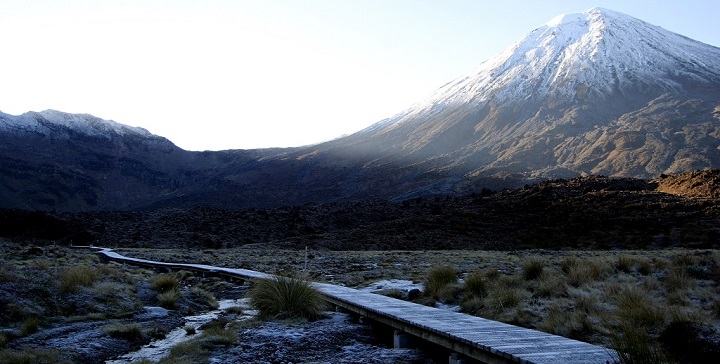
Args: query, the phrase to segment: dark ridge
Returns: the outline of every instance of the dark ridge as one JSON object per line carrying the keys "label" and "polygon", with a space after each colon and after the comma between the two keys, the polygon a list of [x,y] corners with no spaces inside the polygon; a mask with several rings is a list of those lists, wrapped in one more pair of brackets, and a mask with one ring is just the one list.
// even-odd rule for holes
{"label": "dark ridge", "polygon": [[[544,248],[549,249],[638,249],[675,247],[698,248],[720,248],[720,207],[717,198],[692,198],[658,191],[662,181],[595,176],[548,181],[518,189],[494,192],[489,190],[458,197],[439,196],[398,201],[379,200],[327,203],[310,203],[291,207],[262,209],[174,208],[129,212],[31,212],[19,210],[0,210],[1,235],[7,238],[62,243],[88,243],[116,247],[192,248],[197,249],[235,247],[252,244],[268,247],[299,249],[309,246],[315,249],[348,250],[392,250],[481,249],[504,250]],[[720,170],[703,171],[704,180],[713,181],[720,175]],[[692,184],[703,183],[696,177],[687,180]]]}

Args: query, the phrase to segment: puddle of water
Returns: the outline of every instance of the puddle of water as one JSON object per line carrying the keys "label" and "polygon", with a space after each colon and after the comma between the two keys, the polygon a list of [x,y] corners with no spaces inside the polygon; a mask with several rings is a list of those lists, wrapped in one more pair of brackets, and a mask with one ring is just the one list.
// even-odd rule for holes
{"label": "puddle of water", "polygon": [[[131,363],[143,359],[147,359],[156,362],[168,355],[170,349],[174,346],[190,339],[203,331],[198,329],[202,325],[215,319],[225,310],[230,307],[237,306],[242,307],[245,314],[252,314],[249,304],[247,299],[234,299],[232,300],[223,300],[219,301],[219,309],[202,314],[193,316],[186,316],[184,325],[173,330],[167,334],[165,338],[153,341],[143,347],[137,351],[125,354],[114,360],[106,361],[106,364],[122,364]],[[184,327],[191,327],[195,328],[197,333],[194,335],[188,335]]]}

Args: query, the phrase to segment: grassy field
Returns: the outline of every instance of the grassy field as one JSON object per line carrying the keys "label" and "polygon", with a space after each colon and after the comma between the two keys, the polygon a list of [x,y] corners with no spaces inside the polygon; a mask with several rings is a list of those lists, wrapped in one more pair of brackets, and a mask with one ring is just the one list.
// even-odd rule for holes
{"label": "grassy field", "polygon": [[[248,269],[285,275],[306,276],[313,280],[361,288],[382,280],[399,279],[424,283],[428,289],[412,299],[419,304],[431,305],[444,304],[466,313],[620,349],[635,356],[625,362],[702,362],[702,355],[718,355],[717,339],[720,328],[720,250],[600,251],[360,251],[280,250],[249,247],[233,249],[188,250],[184,249],[119,249],[120,254],[168,262],[187,262]],[[104,263],[88,251],[54,247],[38,248],[3,244],[0,268],[0,286],[6,296],[15,298],[1,302],[0,314],[7,330],[0,335],[0,350],[18,337],[27,336],[58,322],[116,321],[125,325],[124,319],[141,311],[143,305],[159,305],[176,310],[193,311],[211,308],[215,303],[209,291],[221,296],[224,288],[223,282],[209,282],[205,285],[186,271],[163,274],[116,263]],[[106,331],[106,335],[132,340],[151,337],[151,330],[130,325]],[[400,297],[404,292],[385,292]]]}
{"label": "grassy field", "polygon": [[[429,289],[414,301],[432,306],[438,302],[459,307],[462,312],[632,352],[636,359],[626,362],[639,362],[636,357],[644,357],[650,362],[678,361],[689,362],[703,350],[717,354],[717,348],[705,348],[717,335],[720,325],[720,250],[600,251],[519,251],[511,252],[489,251],[309,251],[306,256],[304,251],[243,249],[189,251],[124,249],[128,255],[167,261],[195,262],[284,274],[304,272],[313,279],[357,287],[388,279],[404,279],[424,283]],[[694,333],[699,337],[689,337],[687,331]]]}

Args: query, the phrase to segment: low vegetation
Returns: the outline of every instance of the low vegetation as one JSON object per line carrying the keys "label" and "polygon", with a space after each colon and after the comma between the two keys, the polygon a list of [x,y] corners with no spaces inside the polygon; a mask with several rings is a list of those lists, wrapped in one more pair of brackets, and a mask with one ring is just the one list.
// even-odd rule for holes
{"label": "low vegetation", "polygon": [[425,291],[425,295],[445,302],[453,300],[456,292],[456,285],[458,281],[457,271],[451,266],[442,265],[431,268],[424,283]]}
{"label": "low vegetation", "polygon": [[[689,359],[696,358],[698,354],[681,347],[669,351],[660,339],[674,323],[688,323],[712,332],[720,322],[717,310],[720,293],[720,253],[715,251],[689,251],[648,253],[635,251],[622,253],[608,253],[528,252],[505,263],[507,268],[502,273],[495,268],[477,268],[466,274],[462,284],[446,279],[441,287],[446,290],[454,286],[459,292],[456,301],[462,312],[532,328],[576,339],[613,347],[619,351],[622,363],[703,362]],[[426,293],[431,296],[438,291],[438,268],[434,267],[427,272]],[[711,341],[720,338],[719,333],[705,335],[711,338],[707,344],[720,355],[720,343]],[[446,266],[442,270],[448,277],[454,269]]]}
{"label": "low vegetation", "polygon": [[291,319],[304,318],[311,321],[319,318],[325,306],[321,293],[316,289],[312,285],[309,281],[294,277],[285,277],[277,276],[270,279],[265,279],[258,281],[250,291],[249,296],[252,305],[257,308],[261,317],[267,319]]}
{"label": "low vegetation", "polygon": [[[684,323],[699,328],[694,332],[710,332],[703,337],[719,337],[714,328],[720,327],[720,252],[713,250],[682,250],[552,251],[539,250],[506,252],[500,251],[395,251],[387,252],[359,251],[314,251],[308,263],[308,272],[314,280],[325,280],[352,286],[365,286],[373,282],[390,279],[408,279],[426,284],[426,294],[415,299],[421,304],[435,304],[441,296],[431,299],[440,287],[451,294],[444,296],[449,304],[458,305],[463,312],[615,348],[621,351],[629,364],[640,358],[666,358],[656,362],[683,363],[692,362],[693,353],[686,349],[669,346],[662,338],[667,337],[669,328]],[[264,249],[228,249],[196,252],[134,250],[134,256],[172,261],[189,260],[207,262],[228,266],[246,266],[263,272],[304,267],[297,251]],[[700,336],[691,339],[707,344]]]}
{"label": "low vegetation", "polygon": [[135,322],[135,315],[144,312],[143,307],[162,305],[184,313],[199,312],[217,307],[218,303],[211,291],[214,287],[211,280],[200,279],[192,275],[186,275],[181,279],[171,274],[158,275],[150,270],[111,262],[104,262],[87,250],[76,250],[52,245],[43,247],[20,245],[0,239],[0,363],[30,363],[99,362],[110,358],[96,355],[108,355],[85,350],[72,344],[52,350],[45,350],[44,338],[49,328],[67,330],[62,336],[82,337],[86,344],[106,346],[108,341],[128,343],[109,346],[120,349],[136,347],[151,340],[164,337],[174,323]]}
{"label": "low vegetation", "polygon": [[[698,363],[702,345],[713,347],[710,338],[719,338],[716,328],[720,326],[720,252],[713,250],[593,251],[390,251],[323,251],[310,251],[307,263],[308,278],[360,287],[379,280],[408,279],[425,284],[425,294],[414,298],[421,303],[458,305],[463,312],[619,349],[624,363]],[[147,340],[155,334],[140,329],[129,319],[145,305],[163,305],[184,312],[216,307],[217,303],[212,293],[226,289],[225,282],[212,283],[186,272],[158,274],[146,269],[102,262],[94,255],[56,247],[39,248],[0,243],[3,258],[0,262],[0,358],[14,358],[12,362],[43,362],[59,356],[58,352],[28,348],[9,349],[14,340],[42,333],[48,326],[63,323],[109,321],[99,324],[106,336],[130,341]],[[127,255],[165,261],[190,261],[230,267],[244,267],[267,272],[298,270],[305,266],[304,255],[292,250],[255,249],[245,248],[220,250],[128,250]],[[279,278],[258,282],[249,294],[264,319],[317,319],[322,313],[322,299],[305,279]],[[236,343],[239,329],[230,322],[219,321],[194,333],[190,342],[178,348],[166,362],[207,362],[212,348]],[[230,310],[241,314],[241,308]]]}

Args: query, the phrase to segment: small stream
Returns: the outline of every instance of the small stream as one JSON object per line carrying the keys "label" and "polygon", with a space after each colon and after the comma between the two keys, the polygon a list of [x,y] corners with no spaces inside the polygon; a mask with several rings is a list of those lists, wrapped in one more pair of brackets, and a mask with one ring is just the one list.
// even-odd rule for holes
{"label": "small stream", "polygon": [[[153,341],[136,351],[125,354],[118,358],[113,360],[106,361],[106,364],[122,364],[131,363],[143,359],[147,359],[156,362],[168,355],[170,349],[174,346],[190,339],[202,332],[199,327],[217,318],[225,310],[230,307],[239,306],[247,313],[252,313],[247,299],[231,299],[219,301],[219,308],[215,310],[198,315],[190,316],[186,316],[184,325],[174,329],[165,336],[165,338]],[[192,335],[187,334],[185,327],[191,327],[196,329],[196,334]]]}

